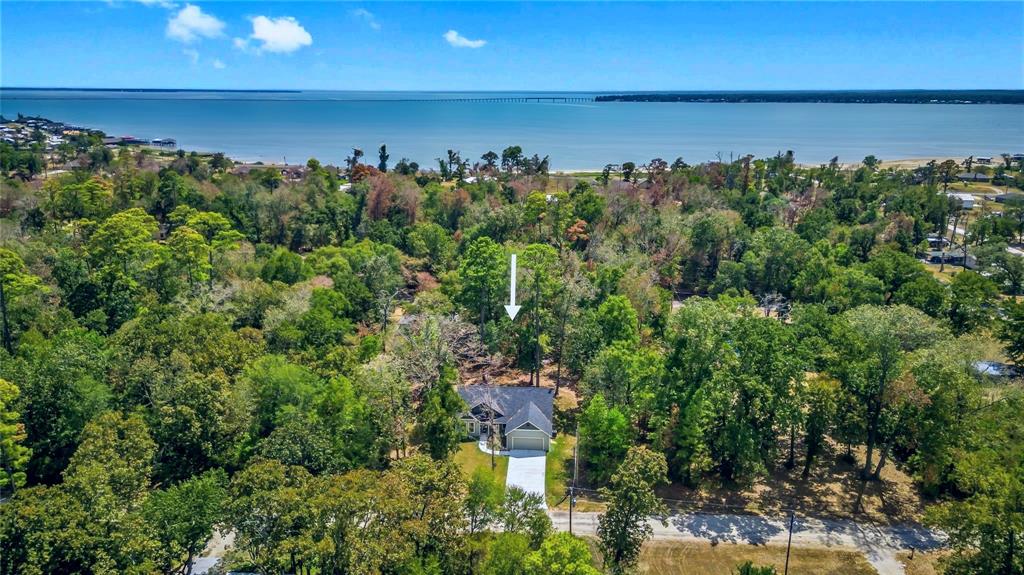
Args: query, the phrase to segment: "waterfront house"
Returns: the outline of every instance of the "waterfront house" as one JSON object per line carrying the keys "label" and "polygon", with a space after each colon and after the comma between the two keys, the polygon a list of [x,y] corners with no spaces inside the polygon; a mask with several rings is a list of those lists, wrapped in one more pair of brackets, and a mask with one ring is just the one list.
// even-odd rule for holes
{"label": "waterfront house", "polygon": [[554,394],[552,388],[490,385],[457,386],[457,390],[467,407],[467,411],[459,415],[468,436],[475,438],[485,437],[493,431],[502,449],[547,451],[554,434],[552,423]]}

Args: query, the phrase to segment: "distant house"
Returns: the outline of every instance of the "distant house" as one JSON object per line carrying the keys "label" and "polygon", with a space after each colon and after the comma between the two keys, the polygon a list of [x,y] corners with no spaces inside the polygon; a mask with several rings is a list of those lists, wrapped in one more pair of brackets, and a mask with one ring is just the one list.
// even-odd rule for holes
{"label": "distant house", "polygon": [[972,364],[972,368],[978,376],[994,379],[1010,378],[1016,375],[1016,369],[1010,364],[992,361],[977,361]]}
{"label": "distant house", "polygon": [[958,175],[958,180],[965,182],[983,182],[987,183],[991,180],[991,176],[983,173],[977,172],[966,172]]}
{"label": "distant house", "polygon": [[[955,248],[951,251],[931,250],[928,255],[928,263],[935,264],[939,264],[943,263],[953,266],[964,266],[964,256],[962,248]],[[975,255],[968,253],[966,260],[966,268],[973,270],[978,268],[977,260]]]}
{"label": "distant house", "polygon": [[939,236],[934,234],[930,234],[927,238],[929,245],[930,249],[935,250],[939,250],[948,248],[950,244],[949,240],[943,236]]}
{"label": "distant house", "polygon": [[990,157],[976,157],[975,160],[976,163],[981,164],[987,165],[992,163],[992,158]]}
{"label": "distant house", "polygon": [[957,200],[961,207],[965,209],[974,209],[976,200],[972,194],[951,192],[946,195],[951,198]]}
{"label": "distant house", "polygon": [[305,175],[308,167],[300,165],[278,164],[265,164],[257,162],[253,164],[239,164],[233,167],[232,172],[237,175],[247,175],[254,170],[277,170],[285,180],[294,181],[301,180]]}
{"label": "distant house", "polygon": [[529,450],[548,451],[554,432],[552,423],[553,405],[553,388],[486,385],[457,386],[457,390],[469,409],[460,416],[470,437],[486,436],[493,427],[501,446],[509,450]]}
{"label": "distant house", "polygon": [[1024,201],[1024,194],[1020,193],[1012,192],[1010,193],[1006,193],[997,195],[993,198],[998,203],[1005,204],[1005,203],[1017,201]]}

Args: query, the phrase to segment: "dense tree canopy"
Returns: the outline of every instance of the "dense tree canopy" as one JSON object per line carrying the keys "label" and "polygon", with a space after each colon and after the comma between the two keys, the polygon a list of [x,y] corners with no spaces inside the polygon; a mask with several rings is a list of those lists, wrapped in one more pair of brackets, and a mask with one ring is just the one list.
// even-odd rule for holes
{"label": "dense tree canopy", "polygon": [[[385,145],[370,165],[356,149],[341,168],[310,159],[304,167],[238,166],[224,156],[107,147],[85,135],[53,158],[3,143],[0,215],[0,573],[183,573],[217,530],[236,537],[225,564],[238,571],[329,573],[596,574],[587,543],[553,531],[539,496],[503,487],[490,467],[464,470],[456,462],[468,444],[457,385],[498,382],[554,387],[556,443],[577,434],[581,487],[601,489],[600,548],[607,568],[620,573],[636,566],[650,516],[665,510],[653,487],[668,481],[742,489],[774,473],[811,483],[843,451],[858,469],[845,478],[862,491],[889,466],[898,466],[930,500],[928,518],[950,535],[949,574],[1020,571],[1020,390],[1013,378],[979,377],[978,360],[1024,365],[1023,259],[1008,247],[1024,237],[1024,202],[980,200],[971,211],[950,201],[957,164],[892,169],[871,156],[858,165],[801,166],[792,153],[705,162],[625,161],[598,174],[552,174],[546,157],[513,145],[473,159],[448,149],[432,172],[404,159],[392,165]],[[518,256],[517,316],[508,315],[510,255]],[[1024,174],[1009,161],[997,174],[1009,186],[1022,186]],[[43,167],[77,156],[77,169],[44,177]]]}

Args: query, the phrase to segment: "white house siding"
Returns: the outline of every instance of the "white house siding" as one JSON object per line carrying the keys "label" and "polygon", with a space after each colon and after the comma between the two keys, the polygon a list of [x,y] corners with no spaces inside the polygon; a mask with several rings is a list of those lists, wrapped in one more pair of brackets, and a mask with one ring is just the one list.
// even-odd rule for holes
{"label": "white house siding", "polygon": [[510,450],[527,449],[538,449],[538,446],[546,452],[549,448],[549,438],[543,431],[535,430],[518,429],[507,433],[506,438],[506,444]]}

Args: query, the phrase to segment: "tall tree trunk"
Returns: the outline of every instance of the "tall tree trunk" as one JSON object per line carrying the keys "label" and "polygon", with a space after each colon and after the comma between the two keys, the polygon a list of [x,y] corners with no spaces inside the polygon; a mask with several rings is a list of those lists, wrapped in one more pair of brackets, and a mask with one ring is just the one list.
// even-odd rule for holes
{"label": "tall tree trunk", "polygon": [[539,274],[535,271],[534,324],[534,368],[536,375],[536,381],[533,385],[540,386],[541,359],[541,347],[539,342],[540,328],[540,287]]}
{"label": "tall tree trunk", "polygon": [[1007,534],[1007,549],[1004,567],[1003,568],[1003,575],[1013,575],[1014,569],[1014,555],[1015,551],[1014,547],[1015,543],[1015,533],[1012,527]]}
{"label": "tall tree trunk", "polygon": [[787,469],[792,469],[795,465],[795,443],[796,435],[795,424],[791,422],[790,427],[789,452],[788,459],[786,465]]}
{"label": "tall tree trunk", "polygon": [[557,358],[554,395],[557,397],[560,390],[562,361],[564,351],[565,329],[568,313],[569,303],[567,299],[564,305],[560,322],[558,344],[558,354]]}
{"label": "tall tree trunk", "polygon": [[887,459],[891,447],[891,443],[886,443],[883,447],[880,453],[878,462],[876,467],[871,476],[872,479],[877,480],[880,478],[880,473]]}
{"label": "tall tree trunk", "polygon": [[809,440],[808,442],[805,454],[805,461],[801,476],[802,480],[807,480],[809,476],[815,454],[816,449],[812,446],[812,444]]}
{"label": "tall tree trunk", "polygon": [[0,330],[2,330],[2,341],[4,349],[9,353],[13,353],[10,330],[6,297],[2,278],[0,278]]}

